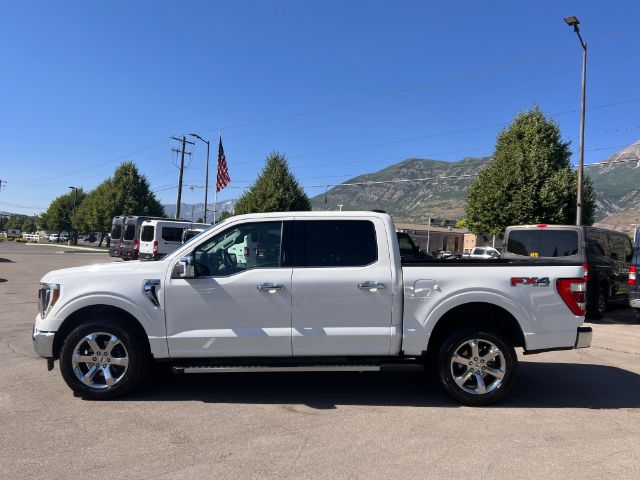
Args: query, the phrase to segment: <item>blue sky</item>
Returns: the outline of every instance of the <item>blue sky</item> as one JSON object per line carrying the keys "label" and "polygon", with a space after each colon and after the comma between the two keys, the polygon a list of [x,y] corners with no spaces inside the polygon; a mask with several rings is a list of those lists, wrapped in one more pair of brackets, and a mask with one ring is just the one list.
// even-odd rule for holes
{"label": "blue sky", "polygon": [[[578,151],[581,53],[577,38],[562,19],[568,15],[578,15],[589,50],[585,163],[600,161],[640,138],[640,7],[635,0],[599,2],[483,2],[257,1],[215,1],[5,2],[2,7],[3,33],[0,39],[0,180],[8,182],[0,193],[0,210],[31,214],[44,210],[52,199],[72,185],[90,189],[110,175],[121,160],[134,160],[164,203],[175,202],[178,173],[169,136],[195,132],[215,140],[221,130],[232,182],[219,196],[219,200],[235,198],[256,178],[267,154],[275,149],[287,155],[292,169],[311,196],[325,191],[316,185],[334,184],[412,157],[457,161],[466,156],[491,155],[497,133],[518,111],[536,104],[559,123],[564,138],[572,141],[574,154]],[[185,185],[204,185],[204,145],[197,144],[185,175]],[[183,202],[203,202],[203,189],[184,188]]]}

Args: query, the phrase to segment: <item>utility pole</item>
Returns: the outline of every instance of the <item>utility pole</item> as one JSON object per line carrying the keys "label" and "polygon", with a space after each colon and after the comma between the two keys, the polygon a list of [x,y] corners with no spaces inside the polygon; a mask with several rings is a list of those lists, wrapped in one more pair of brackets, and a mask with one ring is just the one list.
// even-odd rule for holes
{"label": "utility pole", "polygon": [[2,189],[3,185],[6,185],[7,181],[3,180],[0,179],[0,192]]}
{"label": "utility pole", "polygon": [[[199,135],[194,133],[189,134],[203,142],[207,145],[206,163],[205,186],[204,209],[204,223],[207,223],[208,193],[209,171],[210,142],[206,140]],[[216,208],[214,204],[214,217]],[[215,218],[214,221],[215,224]]]}
{"label": "utility pole", "polygon": [[196,145],[194,144],[196,143],[186,140],[186,136],[183,135],[182,138],[179,138],[172,136],[171,139],[181,142],[181,150],[175,149],[175,148],[171,150],[177,153],[180,152],[181,154],[181,161],[179,171],[179,179],[177,197],[175,219],[181,218],[180,217],[182,188],[184,165],[184,160],[185,154],[191,155],[191,152],[185,152],[186,144]]}

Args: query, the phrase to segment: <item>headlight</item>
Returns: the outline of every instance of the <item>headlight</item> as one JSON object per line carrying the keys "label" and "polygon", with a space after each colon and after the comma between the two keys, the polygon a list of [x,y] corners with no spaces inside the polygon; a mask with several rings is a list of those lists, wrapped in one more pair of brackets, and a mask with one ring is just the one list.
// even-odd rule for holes
{"label": "headlight", "polygon": [[40,283],[41,287],[38,291],[38,297],[39,311],[41,318],[45,318],[48,313],[58,300],[60,295],[60,285],[51,283]]}

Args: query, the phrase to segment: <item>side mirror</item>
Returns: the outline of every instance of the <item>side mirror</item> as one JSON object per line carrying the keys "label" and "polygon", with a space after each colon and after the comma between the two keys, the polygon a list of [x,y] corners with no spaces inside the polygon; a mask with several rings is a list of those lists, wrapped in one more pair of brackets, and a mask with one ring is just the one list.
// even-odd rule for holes
{"label": "side mirror", "polygon": [[195,273],[194,260],[193,256],[184,256],[175,264],[172,275],[172,278],[182,278],[184,279],[195,278]]}

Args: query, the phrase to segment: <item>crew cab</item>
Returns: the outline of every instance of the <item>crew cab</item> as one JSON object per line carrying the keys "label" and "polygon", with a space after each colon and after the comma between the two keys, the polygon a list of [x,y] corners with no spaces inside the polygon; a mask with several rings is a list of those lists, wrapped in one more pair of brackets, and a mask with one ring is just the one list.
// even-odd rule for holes
{"label": "crew cab", "polygon": [[501,399],[512,387],[517,369],[516,347],[527,353],[589,347],[592,329],[584,327],[585,283],[582,264],[504,260],[402,260],[393,219],[381,212],[286,212],[234,216],[202,233],[159,261],[102,264],[54,271],[43,276],[33,334],[34,347],[52,369],[57,359],[65,381],[76,394],[89,399],[105,399],[123,395],[139,384],[150,361],[168,362],[175,373],[287,371],[368,371],[431,370],[448,395],[467,405],[484,405]]}

